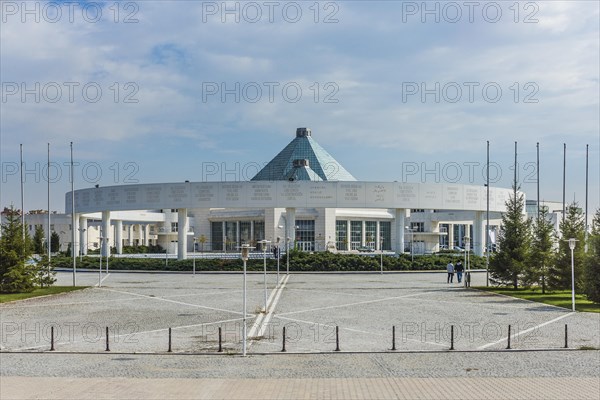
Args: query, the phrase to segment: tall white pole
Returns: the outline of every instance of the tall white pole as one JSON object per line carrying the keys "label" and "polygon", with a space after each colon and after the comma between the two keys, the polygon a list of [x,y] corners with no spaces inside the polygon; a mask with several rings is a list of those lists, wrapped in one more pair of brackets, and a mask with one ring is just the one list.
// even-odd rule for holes
{"label": "tall white pole", "polygon": [[51,218],[50,213],[51,215],[50,204],[50,142],[47,145],[47,199],[48,215],[47,226],[48,230],[47,239],[48,263],[48,277],[50,280],[50,272],[51,266],[50,268],[51,256]]}
{"label": "tall white pole", "polygon": [[195,275],[196,271],[196,239],[194,236],[193,243],[193,275]]}
{"label": "tall white pole", "polygon": [[71,251],[73,266],[73,286],[76,286],[76,262],[77,256],[75,252],[76,244],[76,234],[75,225],[76,221],[75,216],[75,207],[74,184],[74,174],[73,151],[73,142],[70,142],[70,154],[71,162],[70,166],[71,174],[71,190],[72,222],[71,226],[72,236],[72,246]]}
{"label": "tall white pole", "polygon": [[290,239],[288,236],[286,239],[286,257],[287,259],[286,264],[287,262],[286,269],[286,274],[290,275],[289,274],[289,245]]}
{"label": "tall white pole", "polygon": [[380,253],[381,251],[380,258],[380,264],[381,274],[383,274],[383,238],[380,238]]}
{"label": "tall white pole", "polygon": [[571,246],[571,255],[572,283],[572,311],[575,312],[575,290],[574,271],[574,246]]}
{"label": "tall white pole", "polygon": [[242,337],[243,335],[242,342],[242,352],[244,357],[246,356],[246,352],[247,348],[246,344],[247,338],[246,314],[246,258],[243,261],[243,326]]}
{"label": "tall white pole", "polygon": [[585,196],[585,223],[584,252],[587,253],[588,251],[588,189],[589,179],[588,181],[589,175],[589,146],[590,145],[586,144],[586,173]]}
{"label": "tall white pole", "polygon": [[486,286],[489,286],[489,269],[490,247],[490,200],[490,185],[489,168],[490,164],[489,153],[489,141],[487,141],[487,152],[486,175],[486,188],[487,192],[486,211],[486,220],[487,218],[486,227],[486,234],[485,238],[486,252]]}
{"label": "tall white pole", "polygon": [[22,237],[23,243],[25,240],[25,221],[24,198],[24,174],[23,151],[23,146],[24,145],[20,144],[20,176],[21,206],[21,215],[22,233]]}
{"label": "tall white pole", "polygon": [[566,197],[565,199],[566,193],[566,143],[564,143],[563,156],[563,185],[562,214],[562,222],[564,223],[566,211]]}
{"label": "tall white pole", "polygon": [[265,303],[264,310],[265,314],[267,311],[267,301],[268,303],[267,294],[267,278],[266,271],[267,273],[266,264],[266,241],[263,241],[263,250],[264,270],[264,305]]}
{"label": "tall white pole", "polygon": [[276,248],[277,254],[277,285],[279,285],[279,281],[280,265],[280,245],[278,240]]}
{"label": "tall white pole", "polygon": [[99,278],[98,287],[101,287],[101,283],[102,267],[102,260],[103,240],[102,231],[100,228],[100,235],[99,242],[100,240],[99,253]]}

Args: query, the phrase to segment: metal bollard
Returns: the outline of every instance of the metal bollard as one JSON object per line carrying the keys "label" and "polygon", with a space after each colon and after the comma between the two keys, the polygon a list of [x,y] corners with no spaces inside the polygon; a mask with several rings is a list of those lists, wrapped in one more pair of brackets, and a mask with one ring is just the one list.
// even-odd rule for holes
{"label": "metal bollard", "polygon": [[106,327],[106,347],[105,351],[110,351],[109,344],[109,329],[110,328]]}
{"label": "metal bollard", "polygon": [[282,344],[282,348],[281,352],[286,352],[286,329],[284,325],[283,329]]}
{"label": "metal bollard", "polygon": [[392,349],[390,350],[395,351],[396,349],[396,339],[395,330],[395,326],[392,326]]}
{"label": "metal bollard", "polygon": [[339,328],[340,327],[336,326],[336,347],[335,351],[340,351],[339,342]]}
{"label": "metal bollard", "polygon": [[223,352],[222,345],[222,329],[220,326],[218,329],[218,352]]}
{"label": "metal bollard", "polygon": [[168,331],[168,348],[167,352],[172,352],[172,328],[169,328]]}
{"label": "metal bollard", "polygon": [[564,343],[564,348],[568,348],[568,329],[567,324],[565,324],[565,328]]}
{"label": "metal bollard", "polygon": [[509,325],[508,328],[508,343],[506,349],[511,349],[511,325]]}
{"label": "metal bollard", "polygon": [[449,350],[454,350],[454,325],[451,325],[451,345]]}
{"label": "metal bollard", "polygon": [[54,343],[54,328],[52,325],[51,330],[51,344],[50,351],[54,351],[55,350]]}

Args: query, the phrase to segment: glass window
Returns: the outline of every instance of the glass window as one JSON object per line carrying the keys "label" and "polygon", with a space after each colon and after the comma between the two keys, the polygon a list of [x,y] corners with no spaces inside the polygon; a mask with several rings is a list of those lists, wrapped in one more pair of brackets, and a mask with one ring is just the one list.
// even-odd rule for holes
{"label": "glass window", "polygon": [[382,249],[383,250],[391,250],[391,222],[389,221],[381,221],[380,224],[380,240],[383,240]]}
{"label": "glass window", "polygon": [[348,221],[336,221],[336,246],[337,250],[341,250],[344,251],[348,249],[347,237]]}
{"label": "glass window", "polygon": [[171,225],[171,232],[178,232],[178,222],[172,222]]}
{"label": "glass window", "polygon": [[416,232],[424,232],[424,222],[415,222],[411,223],[411,228]]}
{"label": "glass window", "polygon": [[362,221],[351,221],[351,230],[350,234],[351,238],[351,245],[350,249],[352,250],[356,250],[357,248],[361,246],[362,236]]}
{"label": "glass window", "polygon": [[368,248],[374,249],[376,248],[375,243],[376,239],[377,227],[377,222],[375,221],[366,221],[365,224],[365,239],[366,241],[365,246],[370,247]]}
{"label": "glass window", "polygon": [[302,251],[314,251],[315,247],[315,220],[296,220],[296,236],[297,248]]}
{"label": "glass window", "polygon": [[223,251],[223,227],[222,229],[223,224],[219,221],[220,222],[211,222],[211,245],[212,250]]}
{"label": "glass window", "polygon": [[253,240],[257,243],[257,249],[262,251],[262,245],[257,242],[265,239],[265,236],[264,221],[254,221],[254,236]]}
{"label": "glass window", "polygon": [[226,245],[226,250],[237,250],[238,245],[237,240],[237,221],[229,221],[225,223]]}
{"label": "glass window", "polygon": [[241,244],[250,244],[252,247],[255,244],[251,243],[251,239],[252,241],[251,234],[251,222],[249,221],[241,221],[240,224],[240,236]]}

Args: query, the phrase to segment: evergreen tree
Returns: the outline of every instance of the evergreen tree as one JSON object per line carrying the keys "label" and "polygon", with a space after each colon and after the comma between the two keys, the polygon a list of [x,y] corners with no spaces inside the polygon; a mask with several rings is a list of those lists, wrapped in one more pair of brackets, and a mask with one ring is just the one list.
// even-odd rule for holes
{"label": "evergreen tree", "polygon": [[50,238],[51,252],[54,253],[58,252],[60,249],[60,237],[57,232],[53,231]]}
{"label": "evergreen tree", "polygon": [[22,225],[19,216],[11,206],[10,212],[6,213],[6,223],[2,224],[2,235],[0,238],[0,292],[7,293],[25,292],[33,290],[32,278],[30,272],[26,266],[26,262],[31,256],[26,233],[26,240],[23,240],[22,229]]}
{"label": "evergreen tree", "polygon": [[33,276],[34,282],[37,286],[42,287],[47,287],[51,285],[57,281],[55,277],[56,273],[53,267],[49,261],[47,253],[43,253],[40,260],[33,269]]}
{"label": "evergreen tree", "polygon": [[553,225],[548,216],[548,207],[542,206],[538,217],[533,225],[531,248],[529,256],[529,261],[523,275],[523,283],[528,286],[535,285],[539,285],[542,289],[542,293],[546,293],[546,287],[547,273],[548,269],[553,262],[555,256],[556,234]]}
{"label": "evergreen tree", "polygon": [[502,225],[500,229],[498,240],[499,251],[493,257],[490,261],[489,269],[491,282],[498,285],[512,285],[515,289],[518,288],[521,276],[526,267],[531,240],[531,221],[526,216],[524,212],[525,203],[523,195],[517,192],[517,187],[513,185],[514,192],[506,203],[507,210],[502,217]]}
{"label": "evergreen tree", "polygon": [[571,289],[571,252],[568,241],[571,237],[577,240],[574,252],[575,286],[576,291],[581,291],[583,287],[583,274],[585,254],[584,251],[584,235],[585,227],[582,210],[578,206],[576,201],[567,207],[564,220],[560,222],[561,239],[559,242],[558,251],[554,265],[549,269],[548,280],[548,284],[551,289],[560,290]]}
{"label": "evergreen tree", "polygon": [[589,239],[589,247],[585,267],[585,292],[588,299],[596,303],[600,303],[600,207],[596,212],[592,224],[592,230]]}
{"label": "evergreen tree", "polygon": [[36,225],[36,226],[33,238],[33,253],[36,254],[40,255],[45,253],[44,235],[44,231],[41,225]]}

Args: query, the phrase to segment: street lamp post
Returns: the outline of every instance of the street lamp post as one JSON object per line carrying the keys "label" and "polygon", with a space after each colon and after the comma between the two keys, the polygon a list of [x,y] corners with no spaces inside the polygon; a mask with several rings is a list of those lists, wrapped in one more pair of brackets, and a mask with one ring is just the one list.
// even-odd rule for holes
{"label": "street lamp post", "polygon": [[381,274],[383,274],[383,245],[384,239],[382,236],[380,239],[380,262]]}
{"label": "street lamp post", "polygon": [[266,271],[267,273],[266,264],[266,254],[267,244],[271,243],[271,242],[265,239],[264,239],[259,242],[262,244],[263,250],[264,271],[264,311],[266,314],[267,310],[267,278]]}
{"label": "street lamp post", "polygon": [[277,263],[277,285],[279,285],[279,281],[280,265],[280,237],[277,237],[276,242]]}
{"label": "street lamp post", "polygon": [[414,254],[413,250],[414,244],[414,233],[415,229],[408,226],[405,226],[405,229],[409,231],[411,234],[411,244],[410,248],[411,258],[411,266],[415,265],[414,264]]}
{"label": "street lamp post", "polygon": [[247,288],[246,281],[247,261],[249,257],[250,246],[247,244],[243,244],[241,248],[241,257],[243,261],[243,312],[242,341],[242,353],[244,357],[246,356],[247,342],[247,337],[246,314],[246,304],[247,300],[246,289]]}
{"label": "street lamp post", "polygon": [[289,244],[292,238],[288,237],[286,239],[286,275],[289,275]]}
{"label": "street lamp post", "polygon": [[102,257],[103,243],[104,237],[100,236],[99,239],[100,243],[99,250],[99,278],[98,287],[101,287],[101,283],[102,267]]}
{"label": "street lamp post", "polygon": [[465,273],[464,286],[466,287],[470,287],[470,267],[469,263],[470,259],[469,260],[470,244],[470,239],[469,235],[464,237],[465,245],[464,253],[465,264],[464,269],[465,267]]}
{"label": "street lamp post", "polygon": [[196,273],[196,240],[197,240],[195,236],[193,239],[193,273],[194,277]]}
{"label": "street lamp post", "polygon": [[568,241],[570,250],[571,250],[571,266],[572,290],[572,311],[575,312],[575,289],[574,268],[574,251],[576,244],[577,240],[571,237]]}

